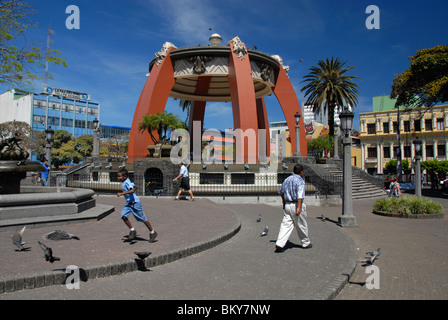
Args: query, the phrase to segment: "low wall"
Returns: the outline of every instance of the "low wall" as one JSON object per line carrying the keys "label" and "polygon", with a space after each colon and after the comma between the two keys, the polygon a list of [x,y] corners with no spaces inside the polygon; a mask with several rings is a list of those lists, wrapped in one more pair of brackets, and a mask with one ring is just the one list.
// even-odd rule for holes
{"label": "low wall", "polygon": [[13,219],[35,217],[74,214],[79,213],[89,209],[95,207],[95,201],[92,197],[94,194],[93,190],[87,189],[81,189],[62,187],[29,187],[21,186],[21,194],[14,194],[0,195],[0,220],[7,219]]}

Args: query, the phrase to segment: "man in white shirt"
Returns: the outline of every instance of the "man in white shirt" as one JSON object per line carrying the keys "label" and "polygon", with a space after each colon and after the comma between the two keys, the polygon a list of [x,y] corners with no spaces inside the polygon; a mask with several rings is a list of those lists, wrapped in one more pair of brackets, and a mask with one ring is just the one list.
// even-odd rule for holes
{"label": "man in white shirt", "polygon": [[181,180],[178,193],[174,200],[179,200],[179,197],[182,191],[182,189],[188,192],[190,196],[190,201],[196,200],[195,199],[192,192],[190,188],[188,170],[184,164],[180,163],[178,165],[180,169],[180,173],[179,174],[173,181],[175,181],[179,179],[181,179]]}
{"label": "man in white shirt", "polygon": [[284,252],[284,247],[290,236],[295,226],[301,243],[301,248],[312,248],[308,234],[308,227],[306,219],[307,216],[306,211],[306,206],[303,202],[305,197],[305,182],[302,177],[303,175],[303,167],[299,164],[295,164],[293,171],[294,174],[288,177],[283,183],[278,192],[282,198],[284,213],[276,243],[276,248],[275,252]]}

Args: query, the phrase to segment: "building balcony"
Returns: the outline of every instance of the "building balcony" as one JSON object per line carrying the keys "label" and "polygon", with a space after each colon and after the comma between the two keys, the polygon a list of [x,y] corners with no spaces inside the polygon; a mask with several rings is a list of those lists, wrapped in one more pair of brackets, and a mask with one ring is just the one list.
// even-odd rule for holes
{"label": "building balcony", "polygon": [[365,159],[366,163],[377,163],[378,161],[377,157],[369,157]]}

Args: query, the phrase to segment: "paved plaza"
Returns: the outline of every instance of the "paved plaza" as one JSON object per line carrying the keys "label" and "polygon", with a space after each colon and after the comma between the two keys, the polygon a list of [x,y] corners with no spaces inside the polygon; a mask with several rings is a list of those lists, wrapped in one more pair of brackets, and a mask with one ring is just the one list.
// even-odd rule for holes
{"label": "paved plaza", "polygon": [[[30,251],[15,252],[11,240],[12,231],[0,231],[0,248],[3,253],[0,258],[1,289],[0,300],[43,299],[92,299],[251,300],[309,300],[404,299],[448,299],[448,219],[401,219],[374,215],[371,211],[375,199],[356,200],[352,203],[359,227],[353,228],[341,228],[336,223],[341,212],[341,206],[328,207],[308,206],[308,220],[313,248],[305,250],[300,248],[297,234],[293,233],[284,253],[273,253],[282,215],[281,207],[264,204],[215,203],[205,198],[192,202],[142,197],[142,203],[149,219],[159,234],[156,242],[148,243],[149,234],[143,224],[131,220],[136,228],[138,235],[135,241],[127,241],[128,230],[119,217],[123,203],[122,199],[112,196],[96,196],[96,202],[115,206],[115,212],[100,221],[26,229],[24,238]],[[64,285],[40,286],[39,277],[53,273],[64,274],[68,265],[75,265],[87,272],[87,277],[81,281],[79,289],[70,290]],[[365,252],[382,248],[382,252],[375,264],[379,273],[379,289],[369,289],[366,283],[369,274],[364,266],[356,260],[365,258]],[[52,241],[43,239],[44,234],[59,228],[79,236],[81,240]],[[149,258],[156,257],[142,269],[129,272],[125,269],[135,263],[135,251],[151,251]],[[61,260],[51,264],[46,262],[36,241],[45,242]],[[448,207],[448,198],[435,192],[430,198]],[[266,224],[270,228],[267,236],[259,237]],[[111,273],[100,277],[99,270]],[[262,222],[255,221],[260,213]],[[12,286],[22,288],[17,292]],[[328,219],[322,221],[322,214]]]}

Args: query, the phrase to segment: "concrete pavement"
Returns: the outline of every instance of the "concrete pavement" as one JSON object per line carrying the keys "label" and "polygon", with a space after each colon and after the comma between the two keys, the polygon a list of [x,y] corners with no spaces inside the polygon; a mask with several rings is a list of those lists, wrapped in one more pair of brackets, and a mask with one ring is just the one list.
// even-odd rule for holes
{"label": "concrete pavement", "polygon": [[[305,250],[298,247],[298,238],[296,232],[291,236],[288,248],[284,253],[274,253],[274,245],[281,219],[281,208],[262,204],[216,204],[204,198],[194,202],[141,198],[151,222],[159,233],[158,241],[150,244],[144,225],[133,221],[139,235],[134,243],[126,241],[127,229],[118,216],[123,203],[121,198],[101,196],[96,199],[98,203],[116,204],[116,212],[100,221],[26,230],[25,239],[32,248],[27,252],[15,252],[10,240],[11,232],[0,232],[0,245],[3,253],[0,259],[0,299],[244,299],[338,299],[342,300],[361,299],[448,299],[448,293],[448,222],[446,217],[440,220],[416,220],[392,218],[373,215],[371,209],[375,199],[354,200],[354,213],[358,220],[359,228],[343,229],[335,224],[342,208],[308,206],[308,218],[313,248]],[[34,288],[42,284],[42,275],[57,274],[62,284],[65,279],[65,269],[71,263],[87,271],[88,280],[80,283],[80,290],[68,290],[64,284]],[[72,240],[60,242],[43,241],[52,247],[56,256],[61,256],[61,261],[53,264],[46,263],[37,242],[46,233],[56,229],[62,229],[80,236],[80,241]],[[375,263],[380,272],[380,289],[368,289],[365,283],[369,273],[355,260],[364,258],[364,253],[381,248],[383,252]],[[151,251],[152,255],[145,261],[149,272],[135,271],[136,265],[134,251]],[[266,224],[271,228],[267,237],[258,236]],[[432,198],[448,207],[446,197]],[[256,223],[258,213],[262,213],[262,223]],[[329,220],[323,222],[319,219],[323,213]],[[15,291],[28,286],[35,289]]]}

